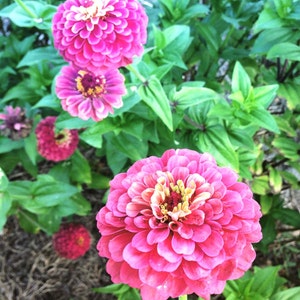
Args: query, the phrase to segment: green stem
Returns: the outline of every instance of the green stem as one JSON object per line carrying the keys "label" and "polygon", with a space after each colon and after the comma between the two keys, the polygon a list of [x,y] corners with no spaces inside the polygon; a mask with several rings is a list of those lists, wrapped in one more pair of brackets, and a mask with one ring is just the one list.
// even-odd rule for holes
{"label": "green stem", "polygon": [[132,65],[128,65],[127,64],[126,69],[131,72],[143,83],[145,83],[147,81],[146,78],[144,78]]}
{"label": "green stem", "polygon": [[181,295],[180,297],[179,295],[179,300],[187,300],[188,298],[188,296],[186,295]]}
{"label": "green stem", "polygon": [[34,19],[37,19],[38,17],[32,10],[31,11],[22,0],[15,0],[15,1],[28,15]]}

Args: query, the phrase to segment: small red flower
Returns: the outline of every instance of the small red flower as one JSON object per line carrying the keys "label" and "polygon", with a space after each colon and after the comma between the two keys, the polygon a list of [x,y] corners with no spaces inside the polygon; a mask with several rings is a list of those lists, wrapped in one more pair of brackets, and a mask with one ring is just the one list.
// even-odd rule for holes
{"label": "small red flower", "polygon": [[56,252],[62,257],[69,259],[76,259],[84,255],[88,251],[90,247],[91,239],[90,234],[86,227],[81,224],[70,223],[62,226],[58,232],[53,236],[53,245]]}
{"label": "small red flower", "polygon": [[68,158],[73,154],[77,147],[79,140],[78,134],[77,130],[72,130],[64,129],[60,131],[56,132],[55,129],[55,125],[56,117],[48,116],[39,123],[36,128],[35,132],[36,134],[38,151],[40,154],[42,156],[48,160],[54,161],[56,162],[64,160]]}

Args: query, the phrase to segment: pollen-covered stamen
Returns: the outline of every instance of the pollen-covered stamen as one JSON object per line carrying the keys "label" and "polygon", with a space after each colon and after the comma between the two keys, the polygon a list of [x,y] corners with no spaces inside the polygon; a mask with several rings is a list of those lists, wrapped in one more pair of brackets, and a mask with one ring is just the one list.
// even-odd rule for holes
{"label": "pollen-covered stamen", "polygon": [[79,92],[81,92],[82,95],[87,98],[90,97],[97,97],[101,95],[101,94],[105,92],[105,85],[106,81],[104,76],[95,76],[92,74],[88,72],[82,70],[78,72],[79,76],[75,79],[76,83],[76,87]]}
{"label": "pollen-covered stamen", "polygon": [[55,141],[57,145],[62,145],[60,146],[69,145],[72,138],[70,131],[68,129],[64,129],[55,134]]}
{"label": "pollen-covered stamen", "polygon": [[84,21],[93,19],[94,18],[104,18],[108,13],[109,12],[114,10],[114,8],[112,5],[108,5],[109,1],[110,0],[104,0],[100,1],[96,0],[88,0],[83,3],[87,6],[82,6],[78,7],[74,6],[70,9],[75,12],[76,12],[75,18],[77,21],[82,20]]}
{"label": "pollen-covered stamen", "polygon": [[171,174],[166,174],[169,180],[169,185],[167,185],[168,180],[164,177],[160,177],[157,184],[155,186],[155,190],[152,196],[156,199],[158,206],[158,212],[156,209],[155,213],[156,217],[162,222],[168,222],[181,220],[192,212],[189,207],[192,201],[192,197],[195,191],[196,187],[195,182],[191,180],[186,187],[182,180],[177,180],[175,185],[173,177]]}

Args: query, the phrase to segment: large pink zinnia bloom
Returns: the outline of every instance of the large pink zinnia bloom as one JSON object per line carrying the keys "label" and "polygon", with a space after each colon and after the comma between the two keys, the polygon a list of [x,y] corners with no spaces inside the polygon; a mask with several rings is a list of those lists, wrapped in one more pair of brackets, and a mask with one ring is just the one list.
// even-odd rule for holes
{"label": "large pink zinnia bloom", "polygon": [[118,108],[123,105],[122,96],[127,92],[124,83],[124,77],[117,69],[113,69],[102,74],[96,74],[92,72],[78,69],[70,65],[62,67],[61,75],[57,77],[56,84],[56,91],[58,98],[60,98],[63,109],[69,112],[70,116],[77,116],[84,120],[91,118],[95,121],[99,121],[105,118],[110,113],[114,112],[113,108]]}
{"label": "large pink zinnia bloom", "polygon": [[56,117],[52,116],[49,116],[39,122],[37,126],[35,131],[37,140],[37,146],[39,154],[48,160],[54,161],[56,162],[64,160],[68,158],[73,154],[77,147],[79,140],[78,134],[77,130],[73,129],[74,130],[64,129],[56,132],[55,125]]}
{"label": "large pink zinnia bloom", "polygon": [[239,278],[249,269],[256,255],[251,243],[259,242],[262,237],[259,221],[261,214],[259,205],[252,197],[252,192],[246,184],[237,181],[238,175],[229,168],[218,166],[212,156],[185,149],[167,151],[160,157],[149,157],[136,162],[127,172],[116,175],[112,181],[107,203],[97,214],[97,225],[101,235],[97,247],[100,256],[108,257],[107,270],[115,283],[124,283],[140,289],[143,300],[163,299],[194,293],[209,300],[209,295],[222,293],[226,280]]}
{"label": "large pink zinnia bloom", "polygon": [[58,6],[57,11],[53,18],[53,29],[54,45],[59,51],[66,61],[71,62],[80,68],[84,67],[92,71],[99,70],[105,71],[111,68],[118,68],[130,64],[134,55],[140,56],[143,51],[143,44],[145,44],[147,39],[147,28],[148,18],[143,8],[137,0],[123,0],[119,1],[113,0],[68,0]]}

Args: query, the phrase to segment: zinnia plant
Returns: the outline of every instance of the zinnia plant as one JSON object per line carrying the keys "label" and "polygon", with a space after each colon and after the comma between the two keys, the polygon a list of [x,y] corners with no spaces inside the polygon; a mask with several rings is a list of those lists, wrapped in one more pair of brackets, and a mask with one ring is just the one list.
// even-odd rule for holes
{"label": "zinnia plant", "polygon": [[64,160],[68,158],[73,154],[77,147],[79,140],[78,134],[77,130],[73,129],[72,130],[64,129],[56,132],[55,125],[56,117],[52,116],[49,116],[44,119],[40,121],[35,130],[37,141],[37,146],[39,154],[48,160],[54,161],[56,162]]}
{"label": "zinnia plant", "polygon": [[84,255],[88,251],[90,247],[91,239],[90,234],[87,228],[81,224],[71,223],[67,224],[63,224],[59,231],[53,235],[53,246],[58,255],[65,258],[70,259],[76,259]]}
{"label": "zinnia plant", "polygon": [[142,6],[135,0],[118,1],[112,0],[101,0],[97,1],[93,0],[86,1],[82,0],[68,0],[59,5],[53,20],[53,29],[54,45],[59,51],[66,61],[71,62],[80,68],[84,67],[89,70],[94,71],[100,70],[105,72],[111,68],[117,68],[130,64],[135,55],[140,56],[143,51],[143,44],[145,44],[147,39],[147,28],[148,18]]}
{"label": "zinnia plant", "polygon": [[111,182],[107,204],[98,213],[96,218],[101,237],[97,246],[100,256],[108,257],[107,270],[114,283],[124,283],[140,289],[143,300],[158,299],[165,299],[195,293],[207,300],[211,294],[221,294],[227,280],[240,278],[250,267],[256,255],[252,243],[260,242],[262,235],[259,220],[261,216],[260,207],[253,198],[250,188],[244,183],[238,181],[238,174],[226,167],[219,167],[212,156],[187,149],[168,150],[160,157],[153,156],[135,162],[126,173],[117,174]]}
{"label": "zinnia plant", "polygon": [[106,117],[109,113],[113,113],[113,108],[120,108],[123,104],[122,97],[126,92],[124,81],[124,77],[117,69],[113,69],[100,74],[80,69],[79,69],[70,65],[62,68],[60,76],[58,76],[56,83],[56,91],[57,95],[61,100],[62,108],[72,116],[76,116],[84,120],[91,118],[95,121],[99,121]]}

